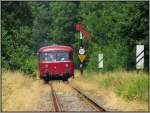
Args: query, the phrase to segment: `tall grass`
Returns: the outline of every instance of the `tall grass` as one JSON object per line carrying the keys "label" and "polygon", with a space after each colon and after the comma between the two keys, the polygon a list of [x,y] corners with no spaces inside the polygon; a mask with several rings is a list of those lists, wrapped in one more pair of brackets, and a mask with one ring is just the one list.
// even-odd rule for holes
{"label": "tall grass", "polygon": [[[3,70],[2,73],[2,110],[5,111],[16,111],[25,110],[25,111],[29,109],[30,104],[34,101],[31,100],[35,98],[32,98],[35,97],[36,97],[35,90],[33,87],[35,81],[33,77],[26,76],[22,73],[18,71],[11,71]],[[33,97],[31,96],[33,95]]]}
{"label": "tall grass", "polygon": [[71,80],[71,83],[76,86],[80,88],[84,91],[89,93],[90,95],[94,97],[101,102],[104,103],[104,106],[109,108],[114,109],[118,111],[148,111],[148,73],[147,73],[140,71],[139,72],[133,71],[122,71],[122,70],[110,72],[98,72],[100,73],[94,72],[89,72],[86,70],[82,76],[79,71],[75,71],[75,78]]}
{"label": "tall grass", "polygon": [[100,83],[102,87],[107,88],[112,88],[118,95],[123,97],[124,98],[128,100],[137,100],[145,102],[149,101],[148,100],[148,74],[144,72],[126,72],[122,71],[124,72],[114,72],[110,74],[110,73],[105,74],[105,76],[101,79]]}

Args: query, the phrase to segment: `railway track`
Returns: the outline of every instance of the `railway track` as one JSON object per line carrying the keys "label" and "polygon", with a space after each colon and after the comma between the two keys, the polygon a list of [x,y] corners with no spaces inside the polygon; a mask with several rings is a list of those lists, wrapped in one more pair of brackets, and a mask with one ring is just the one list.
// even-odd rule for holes
{"label": "railway track", "polygon": [[86,101],[90,103],[92,106],[92,107],[96,109],[96,111],[106,112],[106,110],[105,109],[100,106],[102,105],[100,105],[87,95],[82,91],[79,89],[72,86],[71,87],[75,90],[86,99]]}
{"label": "railway track", "polygon": [[53,104],[56,112],[60,112],[63,111],[62,108],[60,100],[53,87],[52,83],[50,82],[49,84],[51,88],[52,96],[53,100]]}
{"label": "railway track", "polygon": [[[106,110],[105,109],[100,106],[102,105],[100,105],[87,95],[85,93],[79,89],[75,87],[73,87],[73,86],[69,84],[69,83],[68,81],[66,85],[70,85],[68,86],[72,88],[70,89],[72,89],[78,93],[84,102],[84,103],[88,104],[89,107],[93,109],[90,111],[95,110],[93,111],[98,111],[105,112]],[[53,87],[53,83],[51,82],[49,82],[49,84],[51,88],[51,93],[52,95],[54,108],[56,112],[60,112],[64,110],[63,109],[62,104],[60,100],[61,100],[60,96],[58,95],[57,94]],[[68,110],[69,112],[69,109]]]}

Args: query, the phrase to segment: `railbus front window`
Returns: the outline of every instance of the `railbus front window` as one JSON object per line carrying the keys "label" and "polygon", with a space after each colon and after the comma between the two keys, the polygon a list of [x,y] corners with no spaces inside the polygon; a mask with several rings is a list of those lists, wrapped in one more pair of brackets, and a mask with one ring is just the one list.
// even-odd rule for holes
{"label": "railbus front window", "polygon": [[40,56],[40,61],[53,61],[51,62],[60,61],[64,61],[69,60],[69,53],[67,52],[44,52],[46,53],[41,53]]}
{"label": "railbus front window", "polygon": [[57,61],[64,61],[69,60],[69,54],[66,52],[60,52],[58,53],[57,54]]}

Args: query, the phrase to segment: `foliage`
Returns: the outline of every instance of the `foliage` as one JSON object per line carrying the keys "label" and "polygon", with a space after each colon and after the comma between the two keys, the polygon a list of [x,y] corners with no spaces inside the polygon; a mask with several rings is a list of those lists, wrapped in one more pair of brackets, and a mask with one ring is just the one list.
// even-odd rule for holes
{"label": "foliage", "polygon": [[32,30],[31,26],[32,22],[32,13],[31,13],[29,5],[25,2],[26,3],[20,2],[3,2],[2,9],[2,67],[7,69],[16,70],[16,69],[25,70],[23,69],[25,66],[27,60],[30,59],[29,55],[34,55],[31,50],[33,42],[31,35],[31,30]]}
{"label": "foliage", "polygon": [[36,53],[39,48],[43,46],[54,44],[59,44],[71,46],[74,48],[74,59],[75,68],[79,67],[78,51],[80,44],[79,37],[79,33],[75,29],[75,25],[77,21],[81,21],[85,29],[90,35],[94,43],[93,45],[85,39],[83,39],[84,46],[86,49],[86,61],[84,64],[86,69],[94,71],[98,71],[97,65],[98,57],[99,52],[104,54],[104,71],[116,70],[125,69],[135,69],[135,48],[136,44],[145,44],[145,68],[148,72],[148,60],[149,56],[148,43],[148,1],[138,2],[74,2],[26,2],[16,1],[18,2],[2,1],[2,57],[2,68],[14,70],[18,69],[23,71],[27,73],[33,73],[37,66],[36,59]]}

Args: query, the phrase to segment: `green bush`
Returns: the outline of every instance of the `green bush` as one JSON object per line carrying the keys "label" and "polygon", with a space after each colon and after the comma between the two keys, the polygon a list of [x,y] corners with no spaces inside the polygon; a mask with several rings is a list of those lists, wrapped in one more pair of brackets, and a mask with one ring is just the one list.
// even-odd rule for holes
{"label": "green bush", "polygon": [[85,60],[85,64],[86,68],[89,72],[98,72],[99,68],[98,70],[98,54],[103,52],[98,51],[101,49],[96,45],[94,45],[90,48],[89,49],[87,52],[87,55]]}
{"label": "green bush", "polygon": [[35,73],[36,69],[37,71],[37,64],[38,66],[37,59],[34,57],[32,56],[28,58],[25,62],[25,63],[21,68],[22,71],[28,74],[32,74]]}
{"label": "green bush", "polygon": [[104,69],[102,70],[108,71],[108,70],[110,71],[115,70],[126,69],[126,67],[128,60],[127,62],[128,58],[127,60],[128,56],[128,48],[126,44],[125,40],[121,40],[117,39],[113,41],[109,44],[103,48],[104,60]]}
{"label": "green bush", "polygon": [[148,80],[146,76],[141,76],[143,75],[133,78],[135,79],[130,79],[127,81],[125,81],[121,84],[116,87],[116,90],[117,94],[129,100],[134,100],[134,99],[143,101],[147,101],[148,99]]}

